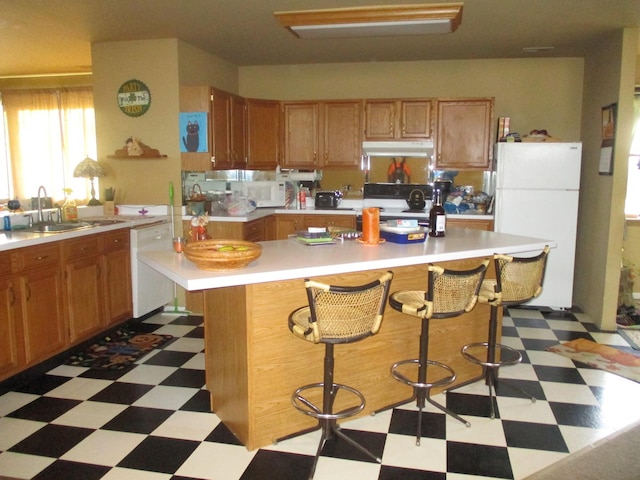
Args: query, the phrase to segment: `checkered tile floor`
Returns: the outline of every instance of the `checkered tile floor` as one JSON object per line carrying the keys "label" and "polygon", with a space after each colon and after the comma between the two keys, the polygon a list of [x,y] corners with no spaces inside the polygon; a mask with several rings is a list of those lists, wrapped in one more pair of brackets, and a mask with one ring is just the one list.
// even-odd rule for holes
{"label": "checkered tile floor", "polygon": [[[208,395],[205,390],[202,317],[160,314],[151,317],[138,325],[139,330],[172,335],[177,338],[143,358],[135,367],[120,373],[94,371],[78,367],[58,366],[25,386],[8,390],[0,384],[0,476],[41,480],[80,479],[130,480],[207,479],[226,480],[305,479],[319,440],[319,431],[249,453],[208,408]],[[581,337],[633,351],[619,334],[601,332],[581,315],[548,310],[511,309],[504,318],[503,342],[524,352],[524,363],[501,370],[501,378],[511,378],[538,397],[536,404],[504,388],[498,392],[499,419],[489,420],[487,389],[481,382],[435,398],[466,417],[472,424],[470,429],[429,405],[423,419],[423,439],[420,447],[415,447],[416,406],[412,405],[344,423],[343,427],[351,436],[381,456],[382,466],[344,445],[328,443],[317,467],[316,480],[469,479],[521,479],[640,419],[640,411],[632,400],[640,397],[640,384],[572,361],[544,350],[549,345]]]}

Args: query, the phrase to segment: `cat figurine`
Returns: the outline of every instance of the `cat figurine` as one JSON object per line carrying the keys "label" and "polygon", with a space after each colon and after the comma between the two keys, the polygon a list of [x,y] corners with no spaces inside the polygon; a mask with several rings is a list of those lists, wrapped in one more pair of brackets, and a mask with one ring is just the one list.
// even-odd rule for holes
{"label": "cat figurine", "polygon": [[182,140],[185,147],[188,152],[197,152],[199,148],[199,125],[197,121],[193,122],[189,121],[186,127],[187,137],[183,136]]}

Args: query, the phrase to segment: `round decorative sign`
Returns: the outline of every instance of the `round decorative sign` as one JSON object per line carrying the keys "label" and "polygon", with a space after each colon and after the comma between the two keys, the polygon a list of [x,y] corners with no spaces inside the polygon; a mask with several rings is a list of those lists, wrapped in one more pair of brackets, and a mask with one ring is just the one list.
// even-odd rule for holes
{"label": "round decorative sign", "polygon": [[132,117],[138,117],[144,114],[148,111],[151,101],[151,96],[149,88],[142,82],[138,80],[132,79],[122,84],[117,93],[117,100],[120,110],[125,114]]}

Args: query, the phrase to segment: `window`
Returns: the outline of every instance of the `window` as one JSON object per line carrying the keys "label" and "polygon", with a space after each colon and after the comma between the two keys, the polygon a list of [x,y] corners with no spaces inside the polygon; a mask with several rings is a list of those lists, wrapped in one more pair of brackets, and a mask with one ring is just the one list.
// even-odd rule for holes
{"label": "window", "polygon": [[628,165],[628,172],[627,189],[625,207],[625,215],[640,216],[640,90],[636,89],[634,105],[634,119],[633,136]]}
{"label": "window", "polygon": [[4,91],[1,98],[3,137],[0,141],[0,199],[18,198],[25,209],[30,208],[30,199],[36,196],[40,185],[44,186],[48,195],[56,203],[64,198],[64,188],[73,189],[72,197],[80,201],[90,198],[90,184],[85,178],[73,178],[73,168],[87,156],[96,158],[95,120],[92,89],[88,87],[77,88]]}

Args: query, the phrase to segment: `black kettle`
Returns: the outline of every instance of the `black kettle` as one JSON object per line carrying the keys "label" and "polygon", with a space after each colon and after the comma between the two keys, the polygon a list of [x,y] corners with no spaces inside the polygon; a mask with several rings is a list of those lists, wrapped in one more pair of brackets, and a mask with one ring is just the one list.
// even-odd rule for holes
{"label": "black kettle", "polygon": [[410,210],[423,210],[426,205],[425,196],[424,192],[420,189],[413,189],[410,193],[408,199],[406,200]]}

